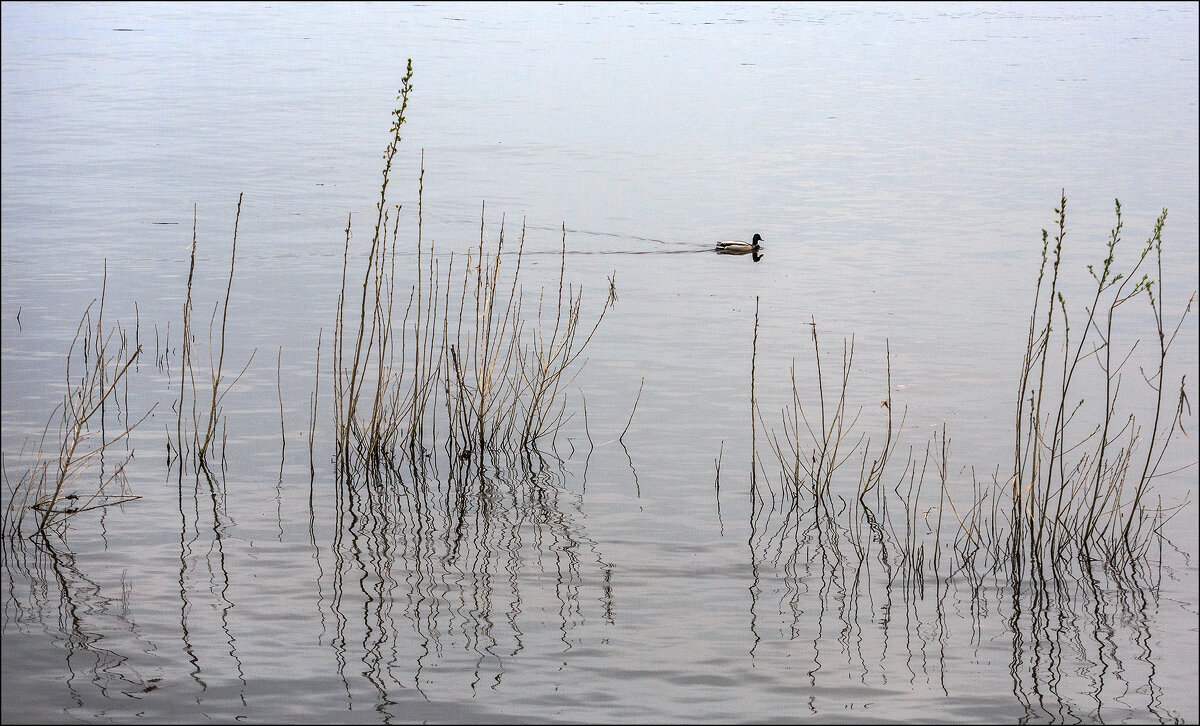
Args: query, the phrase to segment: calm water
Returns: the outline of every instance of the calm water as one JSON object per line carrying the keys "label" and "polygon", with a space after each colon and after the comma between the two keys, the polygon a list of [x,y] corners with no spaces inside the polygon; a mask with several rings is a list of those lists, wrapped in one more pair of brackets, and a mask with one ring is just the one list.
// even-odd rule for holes
{"label": "calm water", "polygon": [[[107,278],[105,316],[145,349],[110,427],[158,406],[94,477],[133,454],[115,485],[142,499],[76,516],[64,541],[6,549],[3,573],[3,721],[912,721],[1195,722],[1199,717],[1195,413],[1189,410],[1152,495],[1179,511],[1138,586],[1099,574],[1063,585],[1053,605],[1028,610],[1003,576],[896,578],[878,552],[842,559],[777,499],[752,497],[750,368],[754,352],[758,452],[791,396],[791,362],[807,408],[815,395],[811,323],[815,322],[826,377],[840,370],[843,339],[855,345],[849,404],[864,434],[882,436],[889,352],[894,412],[906,408],[894,484],[910,449],[918,461],[946,427],[948,489],[961,497],[1011,468],[1015,398],[1042,242],[1064,188],[1068,199],[1064,291],[1078,315],[1121,199],[1127,263],[1167,207],[1162,286],[1171,322],[1198,284],[1197,11],[1195,5],[348,5],[3,5],[2,385],[5,504],[64,389],[64,362],[79,317]],[[557,461],[531,480],[503,467],[471,490],[449,481],[348,491],[334,479],[331,378],[322,378],[310,479],[308,437],[318,336],[327,367],[348,215],[357,254],[369,240],[391,110],[409,57],[415,84],[389,191],[401,211],[400,289],[410,286],[422,162],[422,233],[446,263],[502,228],[510,245],[526,225],[525,294],[557,285],[562,227],[567,227],[566,277],[593,321],[612,287],[616,295],[569,390]],[[197,222],[195,320],[202,329],[224,294],[238,194],[243,194],[226,367],[249,366],[224,400],[225,471],[213,482],[168,467],[165,444],[176,423],[178,357],[194,208]],[[1178,332],[1168,376],[1186,376],[1188,402],[1200,401],[1195,313]],[[762,261],[711,254],[712,242],[760,233],[767,241]],[[1133,360],[1122,382],[1122,403],[1144,415],[1150,397]],[[1122,340],[1148,336],[1142,299]],[[914,532],[937,522],[933,510],[912,515]]]}

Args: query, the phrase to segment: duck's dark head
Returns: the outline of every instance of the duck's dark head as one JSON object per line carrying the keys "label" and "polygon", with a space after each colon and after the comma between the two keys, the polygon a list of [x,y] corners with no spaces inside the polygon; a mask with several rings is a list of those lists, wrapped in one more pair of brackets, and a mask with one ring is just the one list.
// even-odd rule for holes
{"label": "duck's dark head", "polygon": [[753,237],[752,243],[756,246],[758,246],[759,242],[764,240],[759,233],[755,233]]}

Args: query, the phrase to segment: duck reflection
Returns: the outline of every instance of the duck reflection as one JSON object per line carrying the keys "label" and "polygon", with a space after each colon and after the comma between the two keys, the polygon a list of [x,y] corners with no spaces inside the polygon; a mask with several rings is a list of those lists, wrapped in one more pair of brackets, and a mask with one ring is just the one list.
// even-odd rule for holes
{"label": "duck reflection", "polygon": [[743,256],[750,255],[753,261],[757,263],[761,261],[764,255],[761,249],[748,250],[742,251],[730,251],[717,249],[717,253],[723,255]]}

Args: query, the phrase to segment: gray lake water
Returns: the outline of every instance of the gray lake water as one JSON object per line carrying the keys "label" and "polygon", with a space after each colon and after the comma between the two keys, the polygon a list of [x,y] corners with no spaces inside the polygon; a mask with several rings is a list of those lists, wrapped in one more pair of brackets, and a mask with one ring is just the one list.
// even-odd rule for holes
{"label": "gray lake water", "polygon": [[[813,428],[821,425],[812,332],[818,335],[826,393],[841,380],[843,342],[854,351],[846,408],[875,448],[894,412],[899,454],[883,481],[899,497],[945,445],[945,491],[959,504],[1012,474],[1018,387],[1046,229],[1054,236],[1061,194],[1068,198],[1061,287],[1078,337],[1120,200],[1124,225],[1117,266],[1131,267],[1165,207],[1162,270],[1147,268],[1172,330],[1198,285],[1198,14],[1196,4],[698,4],[141,5],[4,3],[2,10],[2,435],[6,509],[67,386],[65,363],[81,314],[104,288],[104,320],[143,348],[106,419],[107,436],[151,413],[72,484],[82,491],[130,457],[110,487],[141,498],[84,512],[48,540],[6,540],[3,571],[3,722],[821,721],[1192,722],[1199,720],[1196,427],[1198,335],[1194,308],[1171,345],[1164,411],[1174,412],[1182,376],[1188,406],[1147,499],[1174,513],[1132,579],[1094,566],[1030,606],[1020,577],[952,570],[953,545],[934,531],[963,516],[931,481],[889,532],[920,539],[946,560],[916,580],[895,574],[897,541],[846,538],[805,505],[791,509],[769,443],[796,386]],[[399,205],[398,298],[416,284],[416,229],[444,269],[480,244],[525,237],[521,279],[527,301],[556,294],[560,267],[588,322],[605,315],[563,397],[564,421],[540,470],[498,467],[468,491],[448,480],[358,486],[335,475],[331,351],[348,220],[352,269],[366,257],[397,90],[411,57],[415,78],[388,194]],[[222,400],[222,461],[212,481],[168,458],[178,419],[182,320],[195,218],[194,332],[203,352],[225,291],[239,198],[236,268],[228,305],[227,376],[247,368]],[[1120,411],[1136,410],[1143,443],[1154,399],[1144,357],[1156,338],[1145,293],[1120,310],[1120,355],[1141,339],[1121,379]],[[863,449],[838,469],[832,521],[851,521]],[[763,236],[762,259],[714,254],[715,241]],[[1101,381],[1096,356],[1082,362],[1079,377]],[[1082,439],[1095,423],[1090,408],[1072,422]]]}

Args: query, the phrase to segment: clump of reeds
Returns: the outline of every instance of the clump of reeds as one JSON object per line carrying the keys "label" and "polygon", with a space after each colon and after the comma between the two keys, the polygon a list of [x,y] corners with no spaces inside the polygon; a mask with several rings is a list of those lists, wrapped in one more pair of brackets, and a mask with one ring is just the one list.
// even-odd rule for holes
{"label": "clump of reeds", "polygon": [[[387,191],[392,166],[400,141],[411,86],[412,66],[410,58],[398,98],[400,104],[393,112],[392,137],[384,153],[384,165],[374,231],[362,277],[361,290],[347,290],[352,219],[348,218],[345,236],[341,290],[338,300],[333,341],[335,374],[334,380],[335,424],[339,462],[348,465],[352,449],[364,460],[376,461],[394,448],[397,432],[394,416],[388,416],[385,407],[396,402],[386,400],[395,356],[392,332],[392,314],[394,310],[394,263],[397,226],[387,202]],[[351,328],[347,316],[356,313],[358,322]],[[390,251],[388,245],[388,223],[393,225]],[[353,295],[358,304],[348,309]]]}
{"label": "clump of reeds", "polygon": [[[550,301],[544,290],[538,293],[534,321],[527,320],[519,277],[526,232],[523,227],[506,296],[500,300],[504,229],[502,225],[498,244],[488,261],[481,236],[473,277],[470,254],[461,284],[459,309],[441,322],[444,331],[454,322],[453,340],[445,336],[440,344],[448,356],[442,375],[446,400],[446,454],[452,459],[468,459],[501,450],[533,456],[542,441],[556,432],[564,418],[564,393],[578,369],[574,367],[605,314],[603,310],[590,328],[581,328],[582,291],[564,285],[566,237],[563,231],[558,287]],[[462,312],[467,299],[474,299],[474,316]]]}
{"label": "clump of reeds", "polygon": [[[1122,272],[1115,263],[1123,229],[1120,201],[1115,201],[1116,223],[1110,234],[1101,268],[1087,267],[1096,287],[1079,320],[1072,318],[1059,281],[1066,225],[1066,193],[1055,211],[1058,216],[1055,236],[1043,230],[1042,258],[1018,390],[1013,472],[1009,481],[1011,496],[1011,557],[1036,569],[1064,556],[1104,560],[1115,567],[1141,556],[1162,520],[1162,512],[1151,506],[1147,494],[1187,408],[1183,376],[1176,387],[1167,376],[1168,352],[1192,306],[1195,290],[1173,329],[1164,321],[1162,236],[1167,213],[1164,209],[1132,265]],[[1148,431],[1132,412],[1121,414],[1118,402],[1127,367],[1142,339],[1123,342],[1117,310],[1142,298],[1148,303],[1153,322],[1151,362],[1137,370],[1153,397]],[[1082,417],[1088,393],[1100,396],[1091,406],[1100,416]],[[1098,371],[1099,381],[1086,375]]]}
{"label": "clump of reeds", "polygon": [[[132,347],[120,323],[105,328],[104,314],[107,274],[100,296],[88,305],[81,317],[66,356],[65,375],[67,390],[61,403],[55,407],[36,445],[18,455],[18,463],[28,456],[33,458],[14,483],[4,473],[10,496],[3,515],[2,535],[7,539],[61,534],[72,517],[82,512],[138,499],[124,491],[112,493],[114,483],[123,482],[124,470],[133,453],[127,449],[106,462],[105,456],[151,414],[153,407],[134,422],[128,409],[128,374],[142,352],[141,346]],[[110,429],[109,418],[115,420],[116,430]],[[124,403],[119,391],[123,386]]]}
{"label": "clump of reeds", "polygon": [[[124,441],[157,405],[134,423],[129,419],[128,390],[131,368],[143,353],[136,328],[132,345],[120,324],[106,328],[104,310],[107,285],[107,269],[100,297],[85,309],[67,354],[66,371],[67,394],[51,416],[37,444],[19,457],[32,456],[32,462],[9,487],[9,499],[4,511],[3,534],[10,538],[59,531],[74,514],[138,498],[125,493],[110,494],[114,482],[123,481],[124,469],[132,455],[128,450],[115,463],[104,458],[115,443]],[[223,301],[213,305],[208,332],[208,381],[197,375],[196,335],[192,318],[197,239],[195,213],[184,309],[175,433],[168,432],[168,464],[177,464],[181,476],[185,462],[191,462],[197,471],[207,471],[215,458],[222,401],[250,364],[250,360],[231,382],[225,372],[225,352],[230,302],[236,262],[237,232],[242,200],[239,195],[228,279]],[[163,352],[156,363],[169,373],[169,353]],[[98,479],[88,485],[85,474],[98,466]],[[110,432],[108,422],[115,410],[119,430]],[[117,393],[123,386],[124,400]]]}
{"label": "clump of reeds", "polygon": [[[776,557],[792,556],[806,542],[815,544],[827,556],[839,559],[857,552],[859,559],[874,546],[891,577],[900,577],[912,587],[921,588],[926,567],[937,564],[938,547],[926,549],[925,532],[934,532],[928,516],[938,508],[921,506],[936,480],[944,485],[948,442],[943,432],[941,447],[932,441],[920,458],[911,448],[899,473],[888,470],[901,442],[897,432],[903,429],[908,410],[901,411],[899,425],[894,420],[889,349],[887,356],[887,394],[879,403],[886,415],[877,439],[863,420],[864,407],[850,404],[855,346],[853,339],[843,340],[840,367],[831,386],[822,364],[821,342],[815,321],[810,322],[816,393],[815,406],[806,403],[794,360],[790,370],[791,398],[779,411],[781,427],[770,426],[756,400],[752,402],[754,428],[763,427],[768,450],[776,465],[764,464],[755,450],[756,469],[763,469],[762,488],[752,482],[753,540],[763,551],[775,549]],[[940,512],[935,525],[940,536]]]}
{"label": "clump of reeds", "polygon": [[[1174,327],[1166,324],[1162,288],[1162,239],[1165,209],[1132,265],[1119,272],[1116,260],[1123,227],[1119,202],[1102,266],[1087,268],[1096,286],[1080,320],[1071,318],[1060,279],[1065,222],[1065,194],[1057,210],[1057,234],[1043,233],[1043,251],[1024,360],[1019,375],[1015,451],[1012,477],[982,484],[972,473],[969,490],[949,474],[950,440],[944,428],[917,456],[911,448],[901,471],[886,473],[900,442],[894,425],[889,351],[887,397],[880,402],[888,415],[876,450],[868,433],[858,431],[862,410],[847,406],[854,341],[843,342],[842,365],[835,387],[827,386],[815,324],[812,329],[817,395],[815,410],[803,400],[792,363],[792,401],[781,410],[781,428],[770,427],[751,396],[755,429],[761,425],[776,466],[760,465],[766,473],[763,493],[753,483],[755,535],[784,552],[783,537],[812,537],[830,548],[851,547],[860,554],[874,545],[888,569],[919,585],[928,571],[937,578],[953,570],[976,582],[982,573],[1003,568],[1010,581],[1056,576],[1075,563],[1103,562],[1111,572],[1136,571],[1169,515],[1148,494],[1163,465],[1167,449],[1189,411],[1183,376],[1176,386],[1167,376],[1168,353],[1196,296],[1194,290]],[[1150,394],[1148,427],[1119,405],[1122,379],[1140,341],[1120,342],[1129,321],[1116,319],[1120,307],[1144,299],[1154,326],[1150,360],[1137,369]],[[943,567],[943,549],[954,559],[953,569]],[[800,527],[801,516],[813,516],[810,528]]]}
{"label": "clump of reeds", "polygon": [[[424,167],[419,178],[414,280],[397,332],[393,321],[397,311],[395,266],[401,207],[387,204],[389,178],[412,88],[410,60],[393,115],[392,138],[387,148],[374,231],[360,277],[350,275],[351,221],[347,223],[342,278],[333,339],[336,452],[340,474],[360,465],[404,465],[419,473],[440,455],[453,467],[469,461],[481,466],[487,457],[535,458],[564,422],[566,389],[578,368],[581,354],[604,315],[604,310],[590,327],[581,327],[582,291],[565,284],[566,236],[564,226],[558,288],[554,293],[539,292],[535,305],[526,300],[520,277],[525,241],[524,224],[515,253],[505,249],[506,228],[503,219],[494,248],[488,245],[485,212],[481,214],[479,243],[456,272],[454,254],[447,257],[445,273],[432,245],[425,246],[422,208]],[[507,271],[505,259],[511,258],[513,270]]]}

